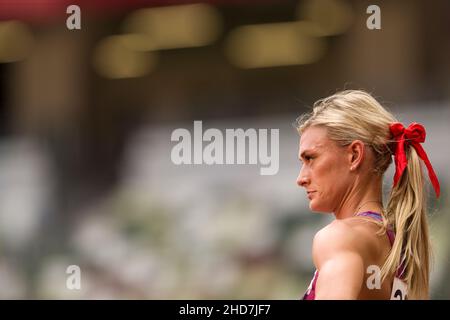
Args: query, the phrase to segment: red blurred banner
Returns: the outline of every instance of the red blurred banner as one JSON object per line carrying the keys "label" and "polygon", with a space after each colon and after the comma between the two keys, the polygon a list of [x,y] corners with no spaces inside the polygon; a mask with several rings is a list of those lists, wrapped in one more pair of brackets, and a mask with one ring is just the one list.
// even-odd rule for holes
{"label": "red blurred banner", "polygon": [[143,7],[184,4],[197,3],[204,3],[226,5],[249,4],[264,4],[288,2],[281,0],[216,0],[204,1],[182,0],[0,0],[0,20],[4,20],[15,19],[35,23],[47,23],[67,17],[66,8],[70,5],[79,5],[83,14],[99,16],[105,16],[110,14],[126,12],[132,9]]}

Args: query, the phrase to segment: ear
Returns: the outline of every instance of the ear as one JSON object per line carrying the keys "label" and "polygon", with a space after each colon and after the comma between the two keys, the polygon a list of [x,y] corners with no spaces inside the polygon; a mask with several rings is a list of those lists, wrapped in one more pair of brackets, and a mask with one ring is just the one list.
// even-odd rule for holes
{"label": "ear", "polygon": [[354,171],[360,167],[364,158],[365,152],[365,145],[362,141],[358,140],[354,140],[351,144],[347,146],[348,156],[348,162],[350,171]]}

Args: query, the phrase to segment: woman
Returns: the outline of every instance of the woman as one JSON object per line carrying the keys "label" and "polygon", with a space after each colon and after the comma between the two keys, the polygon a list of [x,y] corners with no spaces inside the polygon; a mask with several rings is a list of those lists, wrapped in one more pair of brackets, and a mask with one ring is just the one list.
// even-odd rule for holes
{"label": "woman", "polygon": [[[440,191],[438,180],[420,143],[425,142],[425,128],[416,122],[405,128],[369,94],[363,91],[347,90],[315,102],[312,112],[297,119],[297,127],[300,134],[299,159],[303,163],[297,181],[298,185],[305,188],[311,211],[333,213],[336,219],[317,233],[314,238],[312,251],[316,272],[303,299],[429,299],[430,245],[428,231],[423,174],[420,161],[424,161],[437,196]],[[392,161],[394,155],[396,168],[393,186],[385,207],[382,201],[382,187],[383,175]]]}

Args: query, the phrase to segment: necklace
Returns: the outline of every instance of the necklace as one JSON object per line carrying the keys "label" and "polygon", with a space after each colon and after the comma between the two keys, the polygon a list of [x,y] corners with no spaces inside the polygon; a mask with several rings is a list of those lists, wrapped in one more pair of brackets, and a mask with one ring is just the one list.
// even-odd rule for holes
{"label": "necklace", "polygon": [[[382,207],[382,203],[381,201],[373,200],[369,200],[371,201],[367,201],[365,202],[357,208],[353,216],[356,216],[361,208],[366,204],[371,202],[375,202],[381,204],[381,208]],[[383,212],[383,207],[382,210]]]}

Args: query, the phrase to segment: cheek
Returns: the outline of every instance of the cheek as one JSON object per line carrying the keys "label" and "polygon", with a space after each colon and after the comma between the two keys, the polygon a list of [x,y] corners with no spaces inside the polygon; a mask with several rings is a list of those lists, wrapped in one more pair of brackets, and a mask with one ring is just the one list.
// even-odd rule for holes
{"label": "cheek", "polygon": [[338,182],[342,178],[343,174],[342,170],[342,166],[332,159],[325,159],[322,161],[317,163],[316,167],[313,171],[313,177],[318,186],[322,189],[327,189],[331,187]]}
{"label": "cheek", "polygon": [[320,165],[318,164],[314,171],[313,178],[313,184],[318,190],[317,196],[313,198],[310,203],[310,209],[314,211],[320,211],[331,212],[336,204],[339,202],[345,192],[345,187],[347,184],[347,175],[343,169],[343,166],[335,161],[323,161]]}

